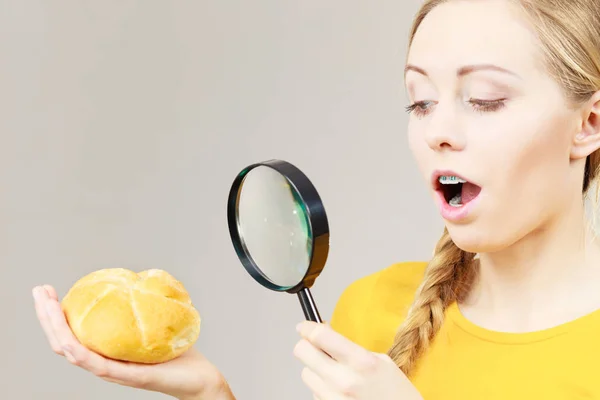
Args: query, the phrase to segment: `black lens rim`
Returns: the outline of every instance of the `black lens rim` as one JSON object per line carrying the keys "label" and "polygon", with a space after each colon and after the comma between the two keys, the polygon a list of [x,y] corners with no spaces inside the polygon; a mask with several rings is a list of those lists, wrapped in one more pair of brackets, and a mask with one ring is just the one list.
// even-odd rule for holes
{"label": "black lens rim", "polygon": [[[296,293],[306,288],[311,288],[317,278],[321,273],[326,263],[329,251],[329,239],[330,235],[327,215],[320,196],[311,181],[299,168],[287,161],[276,159],[250,164],[239,172],[233,182],[228,195],[227,214],[229,232],[235,252],[246,270],[257,282],[268,289],[281,292]],[[309,267],[302,280],[294,286],[282,286],[272,283],[260,270],[248,253],[244,242],[239,233],[238,226],[238,204],[240,192],[244,180],[248,173],[259,166],[271,167],[285,177],[302,201],[308,216],[308,228],[313,238]]]}

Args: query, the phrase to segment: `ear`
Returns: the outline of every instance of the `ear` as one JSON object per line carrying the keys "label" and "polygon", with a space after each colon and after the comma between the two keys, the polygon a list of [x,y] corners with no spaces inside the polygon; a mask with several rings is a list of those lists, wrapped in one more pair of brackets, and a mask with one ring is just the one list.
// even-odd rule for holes
{"label": "ear", "polygon": [[586,104],[583,115],[582,124],[578,133],[574,136],[571,151],[571,159],[584,159],[600,148],[600,91],[597,91]]}

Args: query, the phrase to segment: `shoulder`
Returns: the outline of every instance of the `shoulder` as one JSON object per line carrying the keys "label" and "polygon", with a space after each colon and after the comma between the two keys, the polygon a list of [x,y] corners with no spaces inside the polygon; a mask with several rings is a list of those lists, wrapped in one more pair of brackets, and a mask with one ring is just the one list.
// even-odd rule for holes
{"label": "shoulder", "polygon": [[393,338],[395,331],[405,316],[413,300],[415,293],[423,278],[427,263],[413,261],[392,264],[386,268],[358,279],[344,289],[335,307],[330,323],[333,329],[357,343],[374,351],[378,351],[389,344]]}
{"label": "shoulder", "polygon": [[426,262],[403,262],[392,264],[386,268],[358,279],[345,288],[340,297],[336,306],[336,312],[346,310],[347,307],[354,308],[360,304],[365,304],[365,301],[371,302],[386,299],[389,295],[395,298],[404,296],[413,297],[415,292],[422,280],[427,264]]}

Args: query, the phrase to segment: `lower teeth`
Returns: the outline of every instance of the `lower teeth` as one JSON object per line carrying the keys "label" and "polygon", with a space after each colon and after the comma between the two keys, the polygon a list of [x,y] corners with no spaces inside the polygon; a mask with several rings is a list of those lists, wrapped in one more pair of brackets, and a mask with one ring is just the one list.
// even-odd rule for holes
{"label": "lower teeth", "polygon": [[449,202],[450,205],[454,207],[459,207],[463,205],[462,202],[462,196],[461,194],[457,194],[456,196],[452,198]]}

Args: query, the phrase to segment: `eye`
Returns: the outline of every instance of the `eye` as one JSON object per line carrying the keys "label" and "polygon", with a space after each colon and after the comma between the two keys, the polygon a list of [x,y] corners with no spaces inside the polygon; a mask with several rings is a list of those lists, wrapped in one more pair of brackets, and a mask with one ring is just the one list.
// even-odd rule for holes
{"label": "eye", "polygon": [[467,102],[470,103],[474,110],[482,112],[492,112],[497,111],[505,106],[506,99],[488,100],[484,100],[471,98]]}
{"label": "eye", "polygon": [[[467,102],[471,105],[474,110],[480,112],[491,112],[498,111],[506,105],[506,99],[486,100],[471,98]],[[410,113],[414,113],[418,117],[423,117],[427,115],[431,112],[432,108],[436,103],[432,101],[418,101],[406,107],[406,111],[410,114]]]}
{"label": "eye", "polygon": [[406,111],[410,114],[410,113],[414,113],[417,117],[421,117],[425,116],[430,112],[431,108],[434,104],[434,102],[432,101],[418,101],[406,107]]}

